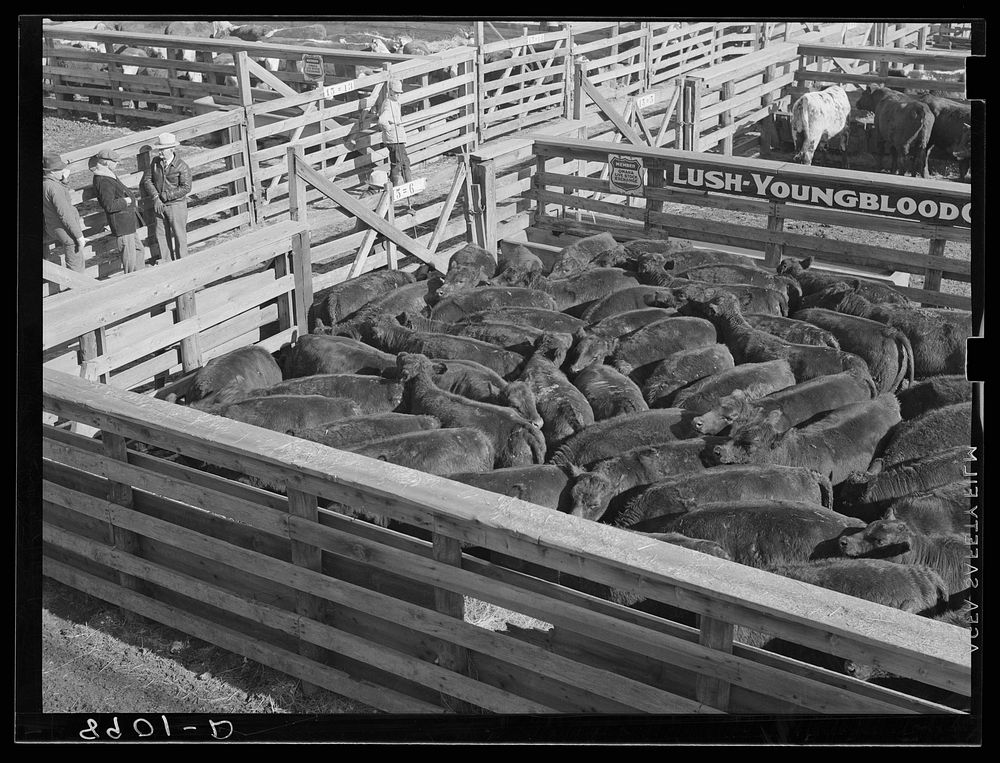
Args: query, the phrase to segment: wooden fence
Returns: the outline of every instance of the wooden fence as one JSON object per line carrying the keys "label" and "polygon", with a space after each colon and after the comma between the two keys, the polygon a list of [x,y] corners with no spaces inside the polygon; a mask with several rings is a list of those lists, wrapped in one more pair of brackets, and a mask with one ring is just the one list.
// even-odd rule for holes
{"label": "wooden fence", "polygon": [[287,220],[251,232],[239,238],[207,249],[202,255],[166,263],[134,273],[127,278],[75,285],[71,291],[50,297],[43,303],[43,346],[45,367],[83,376],[128,390],[164,380],[171,374],[195,371],[210,359],[241,346],[258,343],[274,351],[297,333],[306,333],[307,304],[295,300],[306,299],[305,275],[310,273],[308,251],[300,239],[308,229],[303,221]]}
{"label": "wooden fence", "polygon": [[[433,476],[48,370],[43,383],[43,407],[49,414],[101,430],[101,441],[45,425],[42,452],[43,573],[63,583],[381,711],[400,713],[794,713],[877,714],[954,713],[953,709],[740,643],[735,626],[762,630],[795,644],[882,669],[965,698],[971,694],[970,638],[964,629],[875,604]],[[536,618],[540,627],[493,631],[465,621],[471,599]],[[619,589],[699,616],[696,628],[607,601],[608,589]],[[259,489],[133,448],[135,441],[264,480],[278,492]],[[389,528],[352,518],[347,511],[390,520]]]}
{"label": "wooden fence", "polygon": [[[877,175],[793,164],[610,144],[605,142],[539,138],[534,142],[537,161],[534,189],[528,195],[538,203],[533,228],[587,235],[606,230],[623,239],[671,236],[765,251],[765,264],[773,267],[783,257],[813,257],[821,262],[874,269],[881,272],[901,271],[926,276],[923,289],[899,287],[900,292],[920,303],[970,310],[970,298],[940,291],[941,278],[968,283],[971,279],[971,261],[948,257],[948,242],[970,244],[971,190],[965,184]],[[548,171],[547,162],[573,160],[607,164],[609,154],[621,154],[641,160],[648,178],[634,198],[637,204],[594,199],[592,193],[615,194],[608,180],[590,176],[589,169],[578,176]],[[927,254],[783,231],[785,220],[802,220],[928,239]],[[766,218],[766,227],[717,222],[693,216],[661,212],[664,202],[748,212]],[[541,204],[584,210],[595,216],[593,223],[548,215]]]}
{"label": "wooden fence", "polygon": [[[178,121],[190,115],[195,100],[208,97],[217,103],[240,103],[240,92],[234,80],[237,75],[234,59],[242,51],[268,68],[275,79],[296,90],[311,89],[312,85],[299,70],[302,54],[322,55],[327,73],[327,84],[354,79],[366,70],[378,70],[387,64],[406,62],[415,57],[402,54],[384,54],[297,45],[247,42],[236,38],[219,39],[71,29],[54,24],[43,26],[43,78],[48,80],[44,91],[54,97],[43,99],[43,107],[71,112],[114,115],[116,119],[127,116],[166,122]],[[114,53],[122,46],[157,50],[162,57],[139,57]],[[87,49],[57,46],[57,40],[95,42],[105,49],[103,54]],[[261,88],[252,95],[257,100],[278,97],[272,88]],[[123,68],[140,66],[143,71],[126,74]],[[229,53],[229,59],[216,62],[216,56]],[[74,100],[74,95],[87,96],[88,102]],[[137,108],[124,108],[131,101]]]}

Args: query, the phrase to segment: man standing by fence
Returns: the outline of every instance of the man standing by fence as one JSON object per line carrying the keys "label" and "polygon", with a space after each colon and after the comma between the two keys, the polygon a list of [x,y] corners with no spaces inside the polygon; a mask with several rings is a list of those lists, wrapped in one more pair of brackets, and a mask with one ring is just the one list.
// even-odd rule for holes
{"label": "man standing by fence", "polygon": [[[71,201],[70,189],[66,183],[69,175],[68,167],[57,154],[48,154],[43,157],[43,208],[44,230],[47,237],[55,241],[55,259],[58,263],[61,248],[66,268],[79,272],[85,272],[85,257],[83,252],[85,243],[82,231],[82,221]],[[50,293],[57,293],[61,288],[55,284]]]}
{"label": "man standing by fence", "polygon": [[91,161],[91,169],[94,174],[93,186],[102,209],[105,211],[112,234],[116,237],[116,245],[121,256],[124,273],[130,273],[145,267],[145,250],[137,231],[142,224],[135,195],[119,179],[114,171],[119,161],[118,153],[110,149],[102,149]]}
{"label": "man standing by fence", "polygon": [[142,194],[153,203],[153,212],[149,218],[153,229],[150,241],[154,241],[154,258],[157,263],[169,254],[169,260],[177,260],[187,255],[187,205],[186,198],[192,189],[191,172],[188,166],[176,153],[178,142],[173,133],[162,133],[153,148],[160,154],[153,158],[141,182]]}
{"label": "man standing by fence", "polygon": [[406,147],[407,136],[403,122],[399,97],[403,90],[402,84],[400,80],[393,78],[388,81],[387,93],[380,110],[378,122],[382,132],[382,142],[388,149],[390,164],[390,175],[393,185],[398,185],[411,181],[411,172]]}

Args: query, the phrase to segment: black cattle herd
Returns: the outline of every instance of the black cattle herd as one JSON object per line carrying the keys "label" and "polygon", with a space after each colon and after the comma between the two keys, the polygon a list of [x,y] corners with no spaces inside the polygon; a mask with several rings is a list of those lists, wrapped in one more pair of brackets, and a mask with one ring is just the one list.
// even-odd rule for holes
{"label": "black cattle herd", "polygon": [[[965,380],[965,340],[972,332],[969,312],[919,307],[889,285],[811,268],[811,260],[786,259],[771,273],[746,256],[657,240],[617,241],[603,232],[541,257],[523,245],[496,258],[472,244],[453,254],[445,275],[426,265],[414,273],[376,270],[317,294],[309,317],[311,332],[273,356],[257,346],[238,349],[208,362],[178,403],[355,453],[416,469],[896,608],[967,627],[969,490],[972,385]],[[793,650],[799,658],[889,685],[894,679],[876,670]],[[589,591],[683,620],[685,615],[619,590]],[[738,639],[778,651],[790,645],[741,628]],[[228,473],[274,491],[282,487]]]}

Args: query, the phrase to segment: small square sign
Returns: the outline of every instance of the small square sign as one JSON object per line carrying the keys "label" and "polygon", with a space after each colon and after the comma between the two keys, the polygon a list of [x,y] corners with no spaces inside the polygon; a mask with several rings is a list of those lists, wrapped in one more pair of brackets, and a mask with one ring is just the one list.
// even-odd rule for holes
{"label": "small square sign", "polygon": [[635,196],[644,196],[645,172],[642,159],[634,156],[611,154],[609,158],[609,181],[612,192]]}
{"label": "small square sign", "polygon": [[302,59],[302,73],[305,78],[313,82],[322,83],[325,77],[325,69],[323,59],[321,55],[313,54],[303,54]]}

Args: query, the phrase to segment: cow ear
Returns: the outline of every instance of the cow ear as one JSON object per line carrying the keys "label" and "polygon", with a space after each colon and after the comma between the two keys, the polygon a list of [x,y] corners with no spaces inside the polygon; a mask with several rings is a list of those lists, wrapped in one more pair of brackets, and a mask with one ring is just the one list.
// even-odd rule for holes
{"label": "cow ear", "polygon": [[813,261],[812,255],[800,261],[801,268],[806,269],[810,267]]}
{"label": "cow ear", "polygon": [[765,419],[767,424],[777,431],[777,427],[780,421],[782,414],[781,409],[774,409],[768,413]]}
{"label": "cow ear", "polygon": [[883,517],[883,520],[890,521],[895,521],[897,518],[894,511],[894,509],[891,505],[886,511]]}
{"label": "cow ear", "polygon": [[577,340],[581,340],[587,337],[587,332],[585,327],[579,327],[573,334],[573,338]]}
{"label": "cow ear", "polygon": [[438,361],[432,362],[432,367],[433,373],[438,374],[442,374],[447,373],[448,367],[445,363]]}
{"label": "cow ear", "polygon": [[741,389],[736,389],[730,394],[734,399],[741,400],[746,397],[745,392]]}
{"label": "cow ear", "polygon": [[518,499],[522,499],[526,492],[524,484],[518,483],[511,486],[510,497]]}
{"label": "cow ear", "polygon": [[568,467],[569,474],[574,478],[578,477],[587,472],[583,467],[574,464],[569,464]]}

